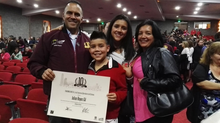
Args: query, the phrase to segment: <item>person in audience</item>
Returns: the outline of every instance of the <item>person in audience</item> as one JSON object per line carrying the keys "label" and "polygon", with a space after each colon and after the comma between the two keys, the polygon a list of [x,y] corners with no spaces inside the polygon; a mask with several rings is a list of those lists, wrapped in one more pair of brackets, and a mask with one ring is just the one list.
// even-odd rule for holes
{"label": "person in audience", "polygon": [[5,48],[5,44],[3,39],[1,37],[0,40],[0,50],[4,48]]}
{"label": "person in audience", "polygon": [[29,41],[29,45],[32,49],[33,46],[36,42],[35,37],[31,37]]}
{"label": "person in audience", "polygon": [[220,32],[217,32],[214,37],[215,39],[215,41],[220,41]]}
{"label": "person in audience", "polygon": [[188,41],[189,47],[188,46],[189,50],[189,53],[187,57],[188,57],[189,64],[188,62],[187,68],[189,72],[188,76],[189,75],[187,82],[188,81],[190,81],[192,69],[193,57],[192,58],[194,50],[194,46],[192,41]]}
{"label": "person in audience", "polygon": [[24,56],[28,56],[26,57],[30,58],[32,54],[32,52],[29,47],[26,47],[24,52],[21,54]]}
{"label": "person in audience", "polygon": [[14,54],[13,52],[10,58],[10,60],[20,60],[22,63],[23,61],[22,57],[23,59],[21,51],[20,52],[18,47],[17,47],[14,52]]}
{"label": "person in audience", "polygon": [[220,64],[220,42],[214,42],[206,49],[201,58],[200,62],[197,66],[193,73],[193,85],[192,90],[194,97],[194,103],[188,108],[187,112],[187,116],[191,123],[200,123],[201,120],[205,119],[220,109],[220,96],[219,98],[220,90],[220,68],[219,70]]}
{"label": "person in audience", "polygon": [[[67,4],[64,10],[63,17],[64,25],[61,30],[57,30],[51,31],[42,35],[38,44],[29,61],[27,66],[30,70],[32,75],[33,75],[39,79],[43,79],[44,93],[50,97],[51,88],[51,84],[55,77],[53,70],[64,71],[68,72],[81,73],[87,73],[88,67],[92,59],[89,52],[89,46],[88,46],[90,39],[83,33],[82,33],[79,27],[83,20],[83,12],[81,4],[75,0],[70,0]],[[69,123],[70,119],[58,117],[49,116],[49,123]]]}
{"label": "person in audience", "polygon": [[[106,118],[106,123],[118,123],[118,116],[120,108],[120,105],[125,98],[127,93],[126,80],[125,70],[124,70],[122,66],[110,57],[107,57],[107,53],[109,52],[110,48],[105,35],[103,32],[93,31],[90,38],[90,48],[89,50],[91,55],[94,60],[90,63],[89,69],[87,74],[94,75],[102,76],[106,76],[110,77],[110,84],[109,93],[107,94],[108,100],[108,104]],[[80,123],[91,123],[89,122],[83,121]],[[95,54],[100,54],[98,55]]]}
{"label": "person in audience", "polygon": [[[110,46],[109,55],[111,57],[120,64],[122,65],[122,64],[124,69],[128,69],[127,68],[127,63],[132,62],[131,61],[135,53],[132,40],[132,30],[129,18],[126,16],[122,14],[115,16],[111,21],[108,28],[107,35],[107,40]],[[132,103],[129,107],[126,101],[124,101],[121,105],[121,109],[119,114],[118,121],[120,123],[129,123],[129,122],[133,123],[134,121],[134,115],[132,107]],[[126,73],[126,77],[131,80],[132,76]],[[129,91],[132,93],[132,86]],[[130,86],[129,84],[128,82],[128,86]],[[124,64],[122,63],[126,63],[126,64]],[[131,97],[130,97],[131,99],[133,98]]]}
{"label": "person in audience", "polygon": [[106,36],[110,22],[108,22],[104,24],[103,28],[102,32],[103,31]]}
{"label": "person in audience", "polygon": [[20,35],[17,41],[18,47],[19,45],[19,50],[23,52],[24,52],[24,46],[25,48],[24,43],[24,42],[22,38],[21,37]]}
{"label": "person in audience", "polygon": [[[138,43],[139,48],[137,52],[137,56],[132,64],[132,71],[130,68],[130,73],[132,73],[134,78],[133,80],[134,82],[133,87],[134,103],[135,119],[136,123],[172,123],[173,115],[162,117],[158,117],[153,115],[149,110],[147,106],[147,97],[148,91],[157,92],[161,92],[173,90],[175,88],[179,87],[181,83],[181,79],[178,68],[173,57],[170,52],[166,48],[162,48],[164,44],[162,36],[159,28],[155,22],[151,20],[145,20],[139,24],[136,28],[135,34],[136,40]],[[155,69],[149,69],[150,65]],[[149,76],[155,76],[150,78]]]}
{"label": "person in audience", "polygon": [[10,59],[10,54],[8,53],[6,48],[2,48],[1,57],[1,61],[5,62],[3,61],[9,61]]}
{"label": "person in audience", "polygon": [[9,43],[8,41],[8,48],[7,46],[8,50],[8,51],[10,55],[15,51],[16,47],[18,47],[18,45],[15,40],[15,37],[12,35],[10,35],[8,39]]}
{"label": "person in audience", "polygon": [[202,49],[204,45],[204,41],[201,39],[200,39],[194,48],[193,57],[193,65],[192,69],[194,70],[199,63],[201,55],[202,55]]}
{"label": "person in audience", "polygon": [[189,65],[189,59],[188,61],[189,58],[187,57],[191,56],[189,54],[189,46],[188,41],[183,41],[182,44],[183,49],[180,56],[180,66],[181,72],[183,75],[183,79],[184,83],[188,82],[189,80],[188,81],[189,73],[188,67]]}

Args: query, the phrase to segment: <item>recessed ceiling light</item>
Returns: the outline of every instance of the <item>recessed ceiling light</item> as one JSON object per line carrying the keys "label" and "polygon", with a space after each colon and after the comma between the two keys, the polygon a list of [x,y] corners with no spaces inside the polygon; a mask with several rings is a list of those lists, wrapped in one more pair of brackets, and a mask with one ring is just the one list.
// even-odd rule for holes
{"label": "recessed ceiling light", "polygon": [[89,23],[89,20],[86,20],[87,23]]}
{"label": "recessed ceiling light", "polygon": [[197,11],[201,9],[198,7],[194,9]]}
{"label": "recessed ceiling light", "polygon": [[126,14],[131,15],[131,12],[130,11]]}
{"label": "recessed ceiling light", "polygon": [[180,6],[176,6],[175,9],[175,10],[179,10],[180,8]]}
{"label": "recessed ceiling light", "polygon": [[40,6],[37,4],[32,5],[36,8],[38,8]]}
{"label": "recessed ceiling light", "polygon": [[178,18],[180,16],[177,15],[176,17]]}
{"label": "recessed ceiling light", "polygon": [[58,14],[61,12],[57,10],[56,9],[55,13]]}
{"label": "recessed ceiling light", "polygon": [[22,3],[22,0],[17,0],[18,3]]}
{"label": "recessed ceiling light", "polygon": [[101,21],[100,17],[99,19],[98,17],[97,21]]}
{"label": "recessed ceiling light", "polygon": [[120,3],[116,5],[118,6],[116,7],[121,8],[122,5]]}
{"label": "recessed ceiling light", "polygon": [[125,8],[123,8],[123,11],[126,12],[128,10]]}
{"label": "recessed ceiling light", "polygon": [[134,19],[137,19],[137,16],[134,16]]}
{"label": "recessed ceiling light", "polygon": [[203,3],[199,3],[196,5],[201,6],[203,5]]}
{"label": "recessed ceiling light", "polygon": [[194,14],[197,14],[199,12],[195,11]]}

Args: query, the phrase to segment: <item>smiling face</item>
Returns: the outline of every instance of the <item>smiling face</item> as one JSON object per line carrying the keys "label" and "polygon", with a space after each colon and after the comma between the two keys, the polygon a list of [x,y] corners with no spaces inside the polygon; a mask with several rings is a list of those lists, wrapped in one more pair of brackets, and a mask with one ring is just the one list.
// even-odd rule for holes
{"label": "smiling face", "polygon": [[105,39],[101,39],[100,38],[92,40],[90,42],[90,47],[89,51],[93,59],[94,57],[95,61],[97,61],[101,62],[106,58],[107,54],[108,53],[110,48],[108,44],[107,46]]}
{"label": "smiling face", "polygon": [[64,11],[63,19],[65,24],[66,28],[70,30],[70,31],[74,29],[74,30],[79,28],[80,24],[82,23],[82,19],[83,15],[81,7],[77,4],[73,3],[69,3],[66,7]]}
{"label": "smiling face", "polygon": [[152,27],[149,25],[145,25],[143,26],[139,29],[138,36],[138,42],[140,46],[144,49],[148,48],[154,41],[154,37],[152,33]]}
{"label": "smiling face", "polygon": [[128,25],[126,21],[124,20],[119,20],[115,21],[115,22],[112,27],[111,34],[115,41],[120,41],[126,36],[128,29]]}

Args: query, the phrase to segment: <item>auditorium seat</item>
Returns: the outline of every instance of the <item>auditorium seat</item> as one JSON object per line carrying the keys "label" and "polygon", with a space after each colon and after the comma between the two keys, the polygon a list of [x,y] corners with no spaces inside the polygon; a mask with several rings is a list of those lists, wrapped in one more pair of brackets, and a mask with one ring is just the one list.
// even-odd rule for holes
{"label": "auditorium seat", "polygon": [[35,118],[43,120],[48,121],[48,117],[45,111],[47,103],[46,102],[42,102],[33,100],[25,99],[19,99],[15,102],[17,102],[17,106],[20,113],[19,113],[21,118]]}
{"label": "auditorium seat", "polygon": [[10,62],[14,62],[15,64],[20,63],[22,62],[19,60],[13,59],[15,60],[10,60]]}
{"label": "auditorium seat", "polygon": [[0,70],[4,70],[5,68],[5,66],[4,65],[0,65]]}
{"label": "auditorium seat", "polygon": [[11,81],[12,79],[12,73],[10,72],[0,72],[0,78],[4,81]]}
{"label": "auditorium seat", "polygon": [[3,65],[6,67],[10,66],[14,66],[15,64],[15,62],[3,62]]}
{"label": "auditorium seat", "polygon": [[27,67],[27,63],[17,63],[16,66],[19,66],[23,69]]}
{"label": "auditorium seat", "polygon": [[50,123],[44,120],[37,119],[33,118],[19,118],[15,119],[9,122],[10,123]]}
{"label": "auditorium seat", "polygon": [[43,88],[43,82],[33,82],[32,81],[31,86],[32,89]]}
{"label": "auditorium seat", "polygon": [[[37,89],[31,89],[28,94],[27,99],[32,100],[43,102],[47,103],[48,97],[48,96],[44,94],[43,88],[39,88]],[[37,83],[36,81],[35,83]]]}

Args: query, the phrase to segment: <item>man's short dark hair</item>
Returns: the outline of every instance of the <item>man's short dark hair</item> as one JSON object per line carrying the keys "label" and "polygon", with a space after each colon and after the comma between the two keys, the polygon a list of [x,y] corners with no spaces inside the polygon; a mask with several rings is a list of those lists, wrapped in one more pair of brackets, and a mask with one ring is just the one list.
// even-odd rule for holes
{"label": "man's short dark hair", "polygon": [[107,44],[108,44],[106,36],[103,32],[99,31],[93,31],[90,37],[90,42],[91,40],[100,39],[104,39],[106,43]]}
{"label": "man's short dark hair", "polygon": [[79,1],[75,0],[71,0],[66,4],[73,3],[78,4],[82,9],[81,3]]}

